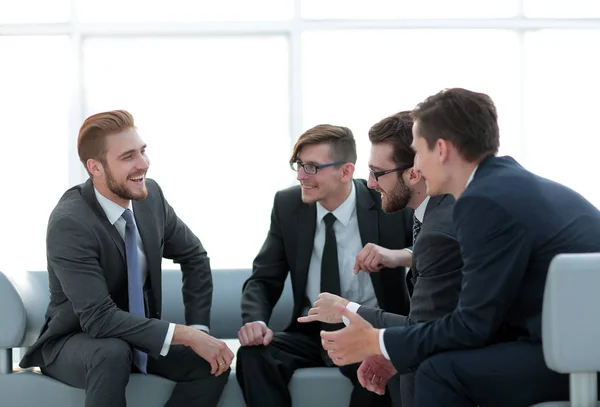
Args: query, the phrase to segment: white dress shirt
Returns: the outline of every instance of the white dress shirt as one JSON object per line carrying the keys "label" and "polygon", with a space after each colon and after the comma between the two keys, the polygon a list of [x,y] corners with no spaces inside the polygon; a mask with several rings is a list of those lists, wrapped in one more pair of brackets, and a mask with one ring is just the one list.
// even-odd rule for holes
{"label": "white dress shirt", "polygon": [[[356,208],[356,190],[352,181],[352,189],[345,201],[332,212],[337,219],[333,226],[336,238],[339,269],[341,296],[352,301],[375,307],[379,306],[369,273],[354,274],[353,270],[357,255],[362,249],[362,242],[359,230]],[[316,207],[317,213],[314,241],[307,279],[306,294],[311,304],[315,302],[321,292],[321,265],[325,241],[326,227],[323,218],[330,212],[317,201]],[[304,312],[304,316],[308,312],[308,307]]]}
{"label": "white dress shirt", "polygon": [[[340,281],[341,296],[352,301],[374,307],[378,307],[378,303],[370,277],[367,272],[355,275],[353,270],[357,254],[362,250],[362,241],[360,235],[356,210],[356,192],[353,182],[350,194],[342,204],[332,212],[337,219],[333,227],[336,236]],[[317,211],[315,235],[307,279],[306,293],[311,305],[315,302],[321,292],[321,264],[325,240],[325,224],[323,218],[330,212],[317,202],[316,207]],[[307,315],[309,307],[302,310],[302,315]],[[261,323],[266,325],[264,321],[256,321]]]}
{"label": "white dress shirt", "polygon": [[[105,197],[94,188],[95,195],[99,203],[106,215],[109,222],[115,226],[121,237],[125,240],[126,222],[122,215],[125,210],[122,206]],[[148,276],[147,259],[144,250],[142,241],[136,224],[136,236],[138,255],[142,278],[142,287]],[[175,323],[170,323],[160,354],[162,356],[166,356],[170,348],[175,329]],[[192,325],[192,327],[208,332],[208,327],[201,325]],[[133,207],[130,200],[128,208],[133,213]],[[136,223],[135,216],[133,216],[134,223]]]}

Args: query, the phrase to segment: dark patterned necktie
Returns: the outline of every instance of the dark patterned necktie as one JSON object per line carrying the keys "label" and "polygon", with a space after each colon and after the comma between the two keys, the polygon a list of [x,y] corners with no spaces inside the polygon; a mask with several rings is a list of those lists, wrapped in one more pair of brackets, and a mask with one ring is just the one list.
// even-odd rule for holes
{"label": "dark patterned necktie", "polygon": [[[126,223],[125,243],[127,264],[128,284],[129,311],[132,315],[145,316],[144,298],[143,291],[142,276],[139,259],[137,244],[137,239],[136,226],[133,220],[133,214],[128,208],[123,212],[122,216]],[[147,359],[148,355],[140,350],[133,349],[133,360],[134,364],[142,373],[146,374]]]}
{"label": "dark patterned necktie", "polygon": [[417,238],[422,226],[422,222],[419,221],[415,215],[413,215],[413,247],[416,242]]}

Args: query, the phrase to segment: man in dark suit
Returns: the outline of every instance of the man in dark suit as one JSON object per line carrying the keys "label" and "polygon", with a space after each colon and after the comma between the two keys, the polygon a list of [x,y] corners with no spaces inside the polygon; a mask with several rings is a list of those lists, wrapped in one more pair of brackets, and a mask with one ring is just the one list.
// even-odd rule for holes
{"label": "man in dark suit", "polygon": [[[403,211],[390,215],[383,214],[379,194],[368,189],[364,180],[353,180],[356,151],[355,140],[350,130],[344,127],[320,125],[305,132],[296,143],[290,163],[296,171],[301,185],[280,191],[275,196],[269,233],[253,265],[253,274],[244,285],[242,300],[242,316],[245,324],[238,333],[242,347],[238,351],[236,374],[248,406],[291,406],[288,384],[295,369],[306,367],[334,366],[320,345],[319,330],[324,329],[336,329],[340,327],[321,323],[301,324],[296,321],[299,316],[305,315],[321,291],[337,293],[358,302],[383,308],[391,312],[404,313],[408,312],[408,298],[403,269],[384,269],[379,273],[354,275],[353,270],[356,256],[365,244],[372,243],[398,250],[411,244],[412,224],[412,211]],[[266,326],[272,311],[282,292],[288,272],[291,276],[294,304],[291,322],[283,332],[273,334]],[[355,385],[351,400],[351,406],[389,405],[389,397],[376,396],[357,384],[356,365],[340,369]]]}
{"label": "man in dark suit", "polygon": [[[125,390],[131,371],[161,375],[177,382],[167,406],[216,406],[227,381],[233,354],[224,343],[207,334],[212,296],[212,280],[208,257],[199,240],[177,216],[154,181],[145,178],[150,164],[145,152],[146,146],[137,133],[132,115],[125,111],[111,111],[90,116],[82,125],[78,139],[78,154],[90,176],[88,181],[66,191],[50,216],[47,234],[47,250],[50,296],[45,322],[39,338],[22,359],[20,367],[40,366],[43,373],[72,386],[86,389],[86,407],[126,407]],[[183,274],[183,294],[187,326],[161,321],[161,261],[164,256],[180,264]]]}
{"label": "man in dark suit", "polygon": [[383,354],[390,358],[395,368],[401,373],[417,366],[415,397],[417,406],[526,406],[550,400],[567,400],[569,393],[569,377],[549,370],[544,361],[541,340],[541,316],[544,287],[549,264],[558,253],[600,252],[600,212],[579,194],[564,186],[529,172],[510,157],[495,157],[500,143],[496,109],[489,96],[462,89],[448,89],[428,98],[413,110],[415,165],[425,177],[429,194],[450,193],[457,198],[454,210],[454,224],[464,260],[462,288],[457,309],[439,320],[415,325],[377,330],[355,314],[349,313],[352,325],[338,332],[322,334],[322,343],[339,365],[355,362],[373,354]]}
{"label": "man in dark suit", "polygon": [[[409,316],[387,312],[381,309],[357,304],[330,293],[321,293],[306,317],[299,317],[300,322],[319,321],[329,323],[343,322],[341,316],[334,311],[333,304],[339,302],[350,310],[356,312],[377,328],[400,326],[438,319],[452,312],[457,304],[462,277],[462,259],[459,246],[452,227],[452,212],[455,200],[451,195],[427,196],[424,178],[414,168],[414,152],[411,147],[413,121],[408,110],[383,119],[369,130],[369,138],[372,144],[369,163],[371,174],[368,183],[369,188],[376,190],[382,194],[382,207],[385,212],[392,213],[408,207],[415,209],[413,221],[413,247],[409,249],[392,250],[370,243],[357,256],[355,271],[378,272],[383,266],[400,263],[404,255],[412,253],[412,266],[407,276],[407,284],[411,295]],[[403,407],[414,406],[414,372],[401,375],[399,386]],[[387,371],[394,373],[393,365],[382,356],[369,358],[363,362],[360,369],[374,372],[387,366]]]}

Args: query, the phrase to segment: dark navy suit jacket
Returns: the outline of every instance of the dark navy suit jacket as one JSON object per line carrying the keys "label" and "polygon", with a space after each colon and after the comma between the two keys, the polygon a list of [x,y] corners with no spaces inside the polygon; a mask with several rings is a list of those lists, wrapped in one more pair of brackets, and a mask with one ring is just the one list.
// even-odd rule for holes
{"label": "dark navy suit jacket", "polygon": [[432,354],[449,350],[482,347],[495,342],[510,340],[524,340],[541,343],[541,317],[543,293],[549,264],[558,253],[600,252],[600,212],[582,196],[567,187],[536,175],[526,170],[510,157],[489,156],[480,163],[471,182],[454,205],[453,222],[463,257],[463,280],[457,308],[450,314],[438,320],[410,326],[387,328],[384,333],[385,346],[396,369],[403,374]]}

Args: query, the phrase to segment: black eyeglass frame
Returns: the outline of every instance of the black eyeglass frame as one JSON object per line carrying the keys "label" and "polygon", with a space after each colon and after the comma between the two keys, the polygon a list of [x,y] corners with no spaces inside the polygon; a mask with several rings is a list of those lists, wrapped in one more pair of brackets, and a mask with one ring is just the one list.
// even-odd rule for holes
{"label": "black eyeglass frame", "polygon": [[404,166],[400,166],[393,169],[378,171],[374,171],[374,170],[370,168],[369,171],[370,171],[370,175],[378,182],[379,178],[387,174],[400,171],[404,171],[412,167],[414,165],[402,165]]}

